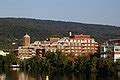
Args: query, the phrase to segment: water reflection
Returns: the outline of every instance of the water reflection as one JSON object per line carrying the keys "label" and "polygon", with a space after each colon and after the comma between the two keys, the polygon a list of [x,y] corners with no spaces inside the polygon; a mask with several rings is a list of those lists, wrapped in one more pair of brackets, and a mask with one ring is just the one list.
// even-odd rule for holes
{"label": "water reflection", "polygon": [[6,80],[6,74],[1,74],[0,76],[0,80]]}
{"label": "water reflection", "polygon": [[46,80],[49,80],[49,76],[46,76]]}
{"label": "water reflection", "polygon": [[112,76],[106,77],[108,76],[104,77],[99,77],[95,75],[97,74],[89,74],[91,75],[85,74],[81,74],[79,73],[80,74],[76,73],[77,74],[71,73],[64,73],[66,74],[62,73],[50,73],[52,74],[48,73],[50,74],[46,73],[39,73],[41,72],[38,73],[34,72],[30,72],[22,71],[19,69],[7,69],[3,70],[5,69],[0,69],[0,80],[119,80],[120,76],[120,72],[118,72],[118,78],[114,77],[116,76]]}

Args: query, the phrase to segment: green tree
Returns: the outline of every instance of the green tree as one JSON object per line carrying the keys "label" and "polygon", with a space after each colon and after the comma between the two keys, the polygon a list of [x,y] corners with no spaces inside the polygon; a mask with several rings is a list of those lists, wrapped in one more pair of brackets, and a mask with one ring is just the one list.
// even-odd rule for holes
{"label": "green tree", "polygon": [[104,74],[109,75],[116,73],[116,68],[115,64],[112,59],[107,57],[108,58],[100,58],[99,60],[98,71],[100,74]]}
{"label": "green tree", "polygon": [[77,56],[75,59],[75,63],[74,64],[75,68],[74,68],[76,72],[84,72],[86,70],[87,66],[88,63],[90,59],[88,58],[90,57],[84,56]]}
{"label": "green tree", "polygon": [[5,57],[1,55],[0,56],[0,67],[3,67],[5,64]]}
{"label": "green tree", "polygon": [[70,72],[74,70],[74,59],[70,57],[68,57],[65,59],[64,66],[64,70],[69,72],[70,70]]}
{"label": "green tree", "polygon": [[16,56],[14,52],[10,52],[10,53],[6,55],[5,60],[5,64],[8,65],[17,64],[17,60]]}
{"label": "green tree", "polygon": [[96,56],[92,57],[92,59],[90,61],[89,68],[91,73],[92,72],[97,72],[97,67],[99,58],[98,58]]}
{"label": "green tree", "polygon": [[56,52],[47,52],[45,56],[49,64],[49,68],[52,70],[56,71],[64,69],[64,62],[66,58],[65,54],[62,53],[58,51]]}

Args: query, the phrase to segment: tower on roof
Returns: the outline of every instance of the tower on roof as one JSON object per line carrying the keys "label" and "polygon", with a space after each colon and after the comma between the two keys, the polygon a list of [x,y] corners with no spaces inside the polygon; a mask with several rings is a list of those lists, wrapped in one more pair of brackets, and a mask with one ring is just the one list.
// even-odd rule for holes
{"label": "tower on roof", "polygon": [[27,46],[30,45],[30,37],[27,33],[23,38],[22,40],[22,44],[23,46]]}
{"label": "tower on roof", "polygon": [[72,36],[72,32],[69,32],[69,36],[71,37]]}

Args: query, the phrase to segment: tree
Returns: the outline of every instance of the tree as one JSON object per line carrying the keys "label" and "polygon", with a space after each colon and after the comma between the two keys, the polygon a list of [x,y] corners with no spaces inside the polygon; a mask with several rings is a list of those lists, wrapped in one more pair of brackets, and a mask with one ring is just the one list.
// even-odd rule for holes
{"label": "tree", "polygon": [[98,59],[95,55],[90,61],[90,62],[89,66],[90,72],[97,72],[97,68],[99,57]]}
{"label": "tree", "polygon": [[5,60],[5,64],[11,66],[9,65],[17,64],[17,60],[16,56],[14,52],[10,52],[10,53],[6,55]]}
{"label": "tree", "polygon": [[0,56],[0,67],[3,67],[5,63],[5,57],[1,55]]}
{"label": "tree", "polygon": [[112,59],[107,57],[108,58],[101,58],[99,59],[98,72],[101,74],[106,75],[110,75],[116,73],[116,68],[115,64]]}
{"label": "tree", "polygon": [[89,59],[89,57],[85,56],[77,56],[75,59],[75,63],[74,64],[75,68],[74,68],[76,72],[84,72],[86,70]]}

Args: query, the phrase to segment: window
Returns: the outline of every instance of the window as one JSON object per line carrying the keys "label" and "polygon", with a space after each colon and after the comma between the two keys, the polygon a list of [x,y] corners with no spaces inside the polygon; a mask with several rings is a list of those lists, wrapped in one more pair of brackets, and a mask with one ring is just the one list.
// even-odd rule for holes
{"label": "window", "polygon": [[71,47],[71,49],[74,49],[74,47]]}
{"label": "window", "polygon": [[87,48],[90,49],[90,47]]}
{"label": "window", "polygon": [[67,39],[66,42],[69,42]]}
{"label": "window", "polygon": [[88,43],[90,43],[90,40],[88,40]]}
{"label": "window", "polygon": [[87,44],[84,45],[87,46]]}
{"label": "window", "polygon": [[94,46],[94,44],[91,44],[91,46]]}
{"label": "window", "polygon": [[85,44],[87,41],[88,40],[84,40]]}
{"label": "window", "polygon": [[70,46],[74,46],[74,43],[70,43]]}
{"label": "window", "polygon": [[93,38],[92,41],[93,44],[95,42]]}
{"label": "window", "polygon": [[90,44],[87,45],[90,46]]}
{"label": "window", "polygon": [[85,46],[84,42],[83,44],[82,42],[82,46]]}
{"label": "window", "polygon": [[73,42],[72,38],[70,41],[71,42]]}
{"label": "window", "polygon": [[77,43],[75,43],[75,46],[77,46]]}
{"label": "window", "polygon": [[73,41],[76,42],[76,40]]}
{"label": "window", "polygon": [[120,51],[120,49],[115,49],[115,51]]}
{"label": "window", "polygon": [[77,47],[74,48],[77,49]]}
{"label": "window", "polygon": [[74,52],[74,50],[71,51]]}

